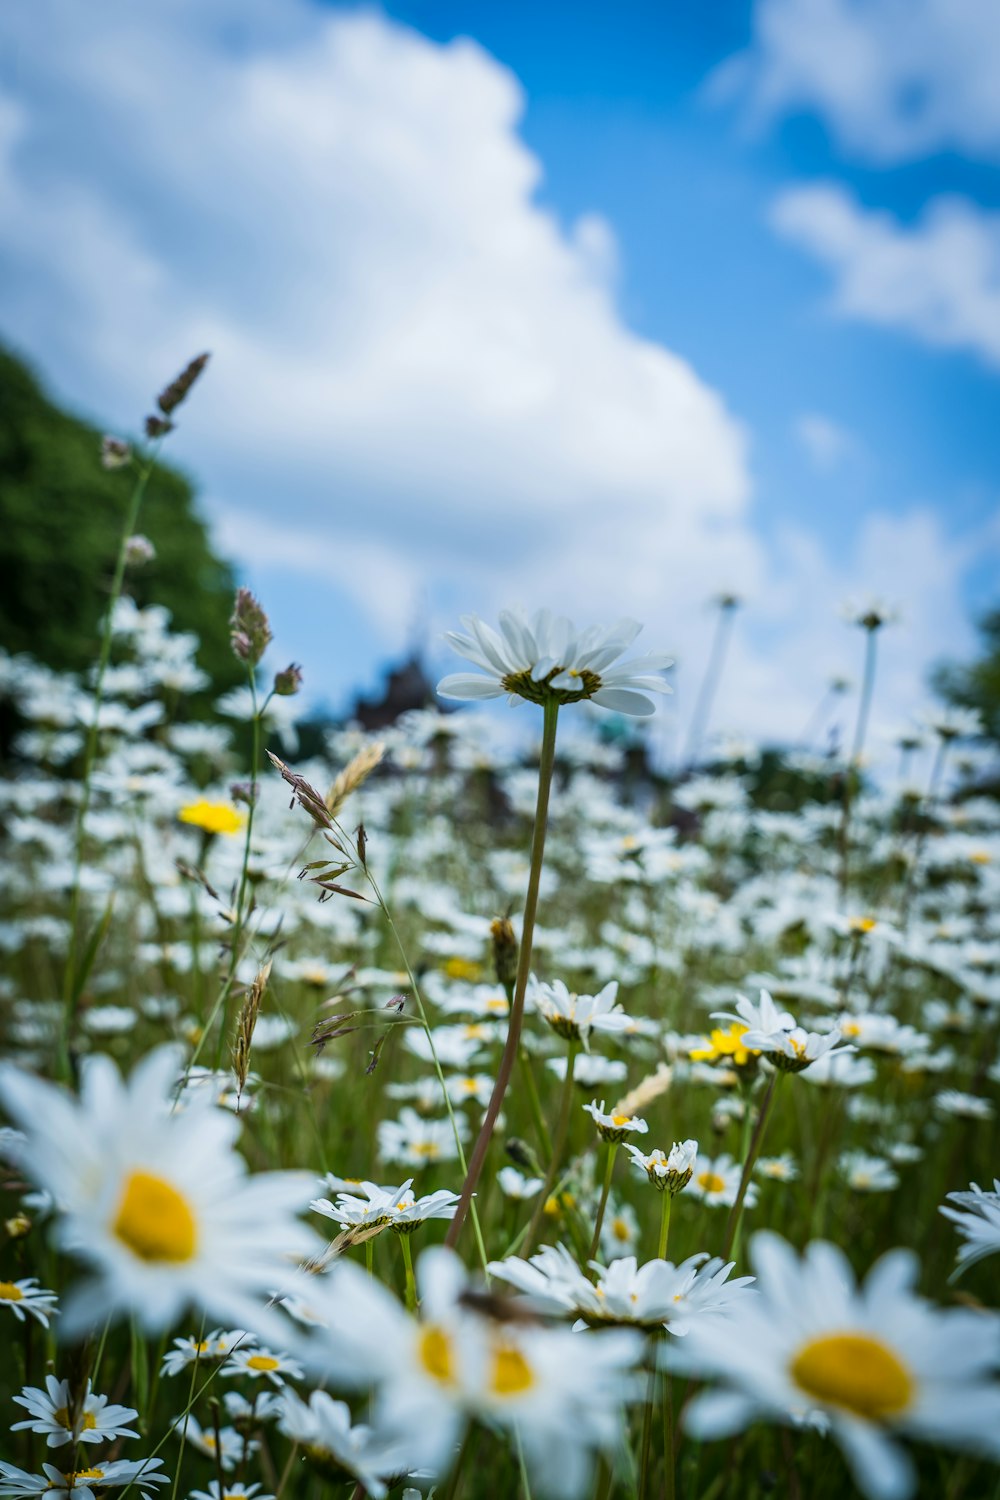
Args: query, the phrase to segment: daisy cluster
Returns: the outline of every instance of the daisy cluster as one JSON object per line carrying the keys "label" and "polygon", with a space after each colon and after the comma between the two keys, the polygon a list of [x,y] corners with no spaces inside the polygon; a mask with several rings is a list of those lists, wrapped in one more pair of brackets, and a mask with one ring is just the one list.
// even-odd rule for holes
{"label": "daisy cluster", "polygon": [[[1000,1320],[990,1257],[1000,1251],[1000,811],[980,789],[973,721],[940,713],[921,729],[940,751],[933,782],[874,781],[858,756],[710,742],[690,768],[656,768],[635,727],[667,688],[667,656],[632,656],[635,622],[581,629],[549,611],[467,620],[451,642],[471,667],[440,684],[446,700],[510,698],[542,743],[499,735],[496,718],[430,708],[404,714],[376,738],[349,724],[298,750],[293,687],[262,688],[267,617],[242,590],[233,632],[248,684],[199,720],[182,707],[210,686],[165,611],[118,599],[101,690],[22,658],[0,660],[0,687],[16,729],[0,795],[4,874],[0,930],[0,1186],[0,1395],[13,1413],[0,1462],[0,1497],[65,1492],[90,1500],[127,1488],[205,1500],[269,1500],[337,1482],[361,1493],[577,1496],[679,1493],[683,1474],[713,1495],[746,1494],[770,1471],[816,1500],[858,1491],[879,1500],[935,1492],[946,1463],[957,1495],[992,1494],[1000,1451]],[[872,605],[850,616],[870,635],[884,619]],[[273,754],[247,766],[250,740]]]}

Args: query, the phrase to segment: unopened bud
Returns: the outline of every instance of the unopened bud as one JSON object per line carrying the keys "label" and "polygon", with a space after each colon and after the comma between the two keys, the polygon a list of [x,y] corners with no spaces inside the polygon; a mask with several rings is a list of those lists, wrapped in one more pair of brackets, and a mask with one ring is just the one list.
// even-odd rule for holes
{"label": "unopened bud", "polygon": [[150,540],[146,536],[139,534],[134,534],[127,539],[125,546],[125,558],[126,566],[133,567],[141,567],[155,558],[155,548]]}
{"label": "unopened bud", "polygon": [[155,439],[163,436],[173,430],[174,424],[167,419],[154,415],[148,415],[145,420],[145,431],[148,438]]}
{"label": "unopened bud", "polygon": [[256,805],[259,793],[259,782],[237,782],[230,785],[230,796],[234,802],[244,804],[251,807]]}
{"label": "unopened bud", "polygon": [[25,1214],[18,1214],[5,1221],[4,1226],[7,1235],[12,1239],[22,1238],[28,1234],[32,1227],[32,1221]]}
{"label": "unopened bud", "polygon": [[519,951],[518,942],[511,922],[505,918],[498,918],[491,923],[491,930],[494,966],[498,982],[506,989],[510,989],[515,983],[517,971]]}
{"label": "unopened bud", "polygon": [[275,674],[273,688],[274,693],[280,696],[294,696],[300,691],[303,679],[302,669],[298,664],[292,663],[285,669]]}
{"label": "unopened bud", "polygon": [[509,1138],[505,1144],[505,1151],[512,1161],[531,1175],[540,1177],[544,1175],[541,1170],[536,1156],[529,1144],[521,1138]]}
{"label": "unopened bud", "polygon": [[230,623],[230,642],[235,655],[252,667],[258,664],[272,638],[268,617],[259,602],[250,590],[241,587],[237,591]]}
{"label": "unopened bud", "polygon": [[113,470],[125,466],[131,461],[131,450],[129,444],[123,440],[110,435],[105,435],[102,440],[101,449],[101,462],[104,469]]}

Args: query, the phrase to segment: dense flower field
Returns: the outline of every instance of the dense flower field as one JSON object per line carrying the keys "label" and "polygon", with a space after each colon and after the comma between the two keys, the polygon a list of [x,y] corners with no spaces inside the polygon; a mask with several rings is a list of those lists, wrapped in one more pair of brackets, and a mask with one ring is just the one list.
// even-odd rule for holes
{"label": "dense flower field", "polygon": [[[296,669],[263,683],[268,618],[245,590],[234,605],[233,642],[248,678],[211,724],[185,722],[176,706],[201,685],[191,640],[127,599],[125,551],[96,677],[84,684],[19,657],[2,662],[2,688],[20,723],[2,799],[5,903],[0,923],[4,1222],[0,1267],[0,1497],[50,1493],[240,1497],[406,1494],[691,1497],[994,1496],[1000,1450],[996,1101],[1000,1077],[1000,813],[955,775],[972,723],[942,713],[932,785],[881,787],[863,774],[864,724],[847,759],[789,756],[787,807],[761,802],[755,751],[679,777],[637,774],[626,749],[592,731],[601,714],[647,715],[666,659],[627,657],[636,630],[627,622],[581,634],[551,615],[468,622],[452,642],[473,667],[441,684],[447,698],[513,696],[541,733],[540,750],[504,750],[476,711],[411,713],[376,741],[350,729],[330,733],[325,758],[298,759],[291,715]],[[858,617],[872,662],[882,615]],[[233,744],[253,740],[250,778]]]}

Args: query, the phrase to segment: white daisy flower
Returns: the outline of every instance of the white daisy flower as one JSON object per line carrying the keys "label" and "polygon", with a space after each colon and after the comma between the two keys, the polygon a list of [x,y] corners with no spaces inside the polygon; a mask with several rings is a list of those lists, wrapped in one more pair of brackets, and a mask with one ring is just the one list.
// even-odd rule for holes
{"label": "white daisy flower", "polygon": [[659,1258],[640,1266],[634,1256],[617,1257],[607,1269],[596,1261],[589,1262],[597,1280],[593,1282],[582,1272],[565,1246],[546,1246],[526,1261],[516,1256],[490,1263],[489,1272],[528,1296],[541,1311],[568,1313],[577,1316],[576,1330],[586,1327],[627,1326],[648,1329],[667,1327],[672,1334],[685,1335],[695,1317],[725,1310],[754,1279],[750,1276],[727,1281],[733,1265],[700,1253],[677,1265]]}
{"label": "white daisy flower", "polygon": [[688,1185],[695,1167],[698,1151],[698,1141],[690,1139],[674,1144],[668,1154],[657,1148],[646,1156],[639,1147],[627,1142],[626,1147],[634,1166],[646,1174],[650,1182],[661,1192],[667,1189],[674,1195]]}
{"label": "white daisy flower", "polygon": [[958,1090],[951,1089],[941,1091],[935,1094],[933,1101],[935,1107],[940,1113],[950,1116],[973,1120],[983,1120],[992,1119],[995,1113],[993,1105],[988,1099]]}
{"label": "white daisy flower", "polygon": [[610,1451],[621,1440],[622,1408],[632,1389],[631,1370],[641,1353],[642,1339],[631,1330],[610,1330],[584,1338],[561,1328],[491,1318],[474,1303],[464,1267],[451,1252],[438,1247],[423,1252],[416,1267],[421,1319],[410,1317],[387,1289],[351,1263],[339,1261],[320,1287],[327,1299],[329,1331],[315,1342],[312,1358],[319,1375],[361,1388],[374,1387],[373,1428],[376,1439],[398,1447],[412,1468],[426,1468],[439,1479],[448,1473],[466,1423],[476,1419],[517,1436],[535,1490],[565,1500],[582,1495],[591,1481],[594,1450]]}
{"label": "white daisy flower", "polygon": [[[574,1083],[586,1092],[596,1087],[622,1083],[627,1075],[627,1064],[621,1059],[604,1057],[592,1054],[582,1053],[575,1058]],[[546,1067],[561,1080],[565,1079],[567,1068],[567,1057],[563,1055],[546,1059]]]}
{"label": "white daisy flower", "polygon": [[754,1169],[761,1176],[771,1180],[785,1183],[795,1181],[799,1175],[799,1169],[794,1157],[790,1152],[774,1157],[759,1157]]}
{"label": "white daisy flower", "polygon": [[847,1183],[853,1190],[861,1192],[893,1191],[899,1184],[899,1178],[885,1159],[862,1151],[849,1151],[841,1154],[838,1163],[839,1168]]}
{"label": "white daisy flower", "polygon": [[169,1475],[158,1472],[163,1462],[156,1457],[140,1461],[119,1460],[64,1472],[47,1463],[42,1464],[42,1475],[30,1474],[0,1460],[0,1496],[72,1495],[73,1500],[95,1500],[109,1488],[137,1486],[145,1500],[149,1500],[149,1486],[169,1483]]}
{"label": "white daisy flower", "polygon": [[172,1425],[178,1436],[183,1435],[184,1441],[198,1452],[218,1463],[224,1473],[231,1471],[242,1458],[244,1450],[244,1439],[234,1426],[220,1426],[217,1440],[215,1431],[210,1428],[203,1428],[192,1412],[175,1419]]}
{"label": "white daisy flower", "polygon": [[381,1500],[387,1493],[386,1477],[394,1477],[394,1458],[388,1449],[373,1442],[370,1428],[364,1425],[352,1426],[350,1409],[345,1402],[335,1400],[324,1391],[318,1390],[312,1393],[307,1404],[294,1391],[286,1390],[283,1394],[278,1426],[282,1432],[304,1448],[315,1465],[346,1472],[361,1484],[372,1500]]}
{"label": "white daisy flower", "polygon": [[262,1347],[247,1349],[241,1347],[234,1350],[219,1372],[224,1376],[246,1375],[255,1379],[264,1378],[277,1388],[284,1385],[284,1375],[302,1379],[303,1369],[295,1360]]}
{"label": "white daisy flower", "polygon": [[[778,1010],[768,990],[761,988],[756,1004],[741,994],[736,996],[735,1012],[711,1012],[712,1018],[728,1021],[746,1028],[747,1032],[767,1037],[796,1029],[797,1022],[790,1012]],[[744,1039],[745,1045],[757,1049],[760,1043]]]}
{"label": "white daisy flower", "polygon": [[468,634],[449,632],[445,637],[456,651],[488,675],[461,673],[445,677],[438,685],[438,693],[445,698],[480,700],[505,696],[541,704],[551,701],[569,703],[587,699],[621,714],[643,717],[653,714],[655,705],[644,694],[671,692],[661,673],[673,663],[668,655],[647,655],[613,667],[612,663],[627,649],[643,627],[625,618],[608,627],[593,627],[580,633],[570,620],[540,609],[530,620],[518,612],[501,611],[498,632],[473,615],[461,617]]}
{"label": "white daisy flower", "polygon": [[731,1435],[761,1418],[796,1424],[819,1412],[843,1451],[859,1489],[872,1500],[905,1500],[915,1489],[916,1475],[896,1437],[913,1437],[997,1456],[1000,1421],[1000,1388],[993,1378],[1000,1349],[998,1319],[963,1309],[941,1311],[914,1293],[920,1265],[912,1252],[897,1249],[882,1257],[859,1288],[844,1252],[829,1243],[813,1242],[802,1258],[778,1236],[762,1230],[750,1242],[758,1295],[739,1302],[726,1320],[700,1322],[673,1352],[672,1364],[700,1377],[717,1377],[724,1385],[695,1397],[687,1409],[684,1425],[698,1439]]}
{"label": "white daisy flower", "polygon": [[92,1394],[91,1383],[87,1381],[82,1397],[74,1412],[69,1382],[47,1375],[45,1390],[26,1386],[12,1400],[29,1411],[29,1419],[11,1425],[11,1431],[26,1430],[46,1435],[47,1447],[54,1448],[69,1442],[95,1443],[118,1437],[138,1437],[138,1433],[125,1425],[137,1417],[137,1410],[120,1405],[108,1404],[108,1396]]}
{"label": "white daisy flower", "polygon": [[582,1107],[591,1117],[602,1139],[611,1142],[620,1142],[630,1133],[646,1134],[648,1130],[647,1122],[639,1117],[616,1113],[609,1114],[605,1112],[605,1102],[602,1098],[599,1106],[595,1100]]}
{"label": "white daisy flower", "polygon": [[969,1191],[947,1193],[947,1201],[958,1206],[954,1208],[942,1206],[940,1212],[955,1223],[959,1233],[966,1242],[958,1251],[956,1274],[983,1258],[1000,1251],[1000,1179],[994,1179],[993,1191],[984,1191],[975,1183],[971,1183]]}
{"label": "white daisy flower", "polygon": [[454,1126],[450,1120],[424,1120],[413,1109],[403,1108],[397,1121],[382,1120],[377,1127],[377,1147],[379,1156],[383,1161],[408,1166],[422,1167],[438,1162],[447,1162],[458,1159],[455,1128],[464,1141],[468,1133],[468,1125],[464,1116],[456,1114]]}
{"label": "white daisy flower", "polygon": [[497,1182],[505,1196],[517,1201],[525,1201],[535,1197],[543,1185],[543,1179],[539,1177],[530,1177],[523,1174],[514,1166],[506,1165],[497,1172]]}
{"label": "white daisy flower", "polygon": [[247,1347],[256,1343],[255,1337],[246,1331],[237,1329],[226,1332],[216,1328],[200,1340],[190,1337],[173,1339],[173,1349],[166,1352],[161,1368],[161,1374],[173,1376],[179,1374],[196,1362],[204,1364],[228,1357],[236,1346]]}
{"label": "white daisy flower", "polygon": [[32,1277],[12,1282],[0,1280],[0,1306],[9,1306],[17,1320],[23,1323],[28,1313],[45,1327],[49,1327],[49,1317],[58,1314],[58,1298],[55,1292],[39,1287],[37,1278]]}
{"label": "white daisy flower", "polygon": [[16,1153],[19,1168],[53,1196],[59,1211],[54,1231],[60,1246],[87,1261],[97,1274],[74,1294],[66,1319],[78,1330],[99,1324],[105,1317],[133,1313],[144,1327],[155,1330],[168,1326],[193,1304],[233,1322],[281,1327],[279,1315],[265,1311],[263,1301],[288,1272],[290,1261],[319,1249],[315,1235],[293,1216],[308,1202],[309,1175],[276,1171],[248,1177],[245,1161],[232,1149],[241,1124],[206,1098],[174,1114],[171,1099],[181,1058],[177,1048],[158,1047],[137,1065],[126,1083],[108,1057],[96,1055],[83,1060],[80,1098],[9,1065],[0,1069],[0,1100],[29,1137]]}
{"label": "white daisy flower", "polygon": [[[723,1154],[713,1159],[699,1155],[695,1163],[688,1189],[690,1194],[713,1206],[733,1207],[736,1199],[742,1174],[742,1167],[728,1154]],[[744,1208],[753,1208],[757,1200],[757,1188],[751,1181],[747,1187],[744,1199]]]}
{"label": "white daisy flower", "polygon": [[222,1487],[217,1479],[209,1481],[207,1490],[191,1490],[189,1500],[276,1500],[272,1494],[259,1494],[261,1486],[259,1482],[246,1486],[238,1481]]}
{"label": "white daisy flower", "polygon": [[580,1042],[588,1052],[591,1033],[620,1034],[627,1028],[629,1021],[620,1004],[616,1004],[618,981],[611,981],[596,995],[580,995],[570,992],[560,979],[550,984],[541,982],[531,974],[527,994],[527,1008],[535,1010],[564,1040]]}

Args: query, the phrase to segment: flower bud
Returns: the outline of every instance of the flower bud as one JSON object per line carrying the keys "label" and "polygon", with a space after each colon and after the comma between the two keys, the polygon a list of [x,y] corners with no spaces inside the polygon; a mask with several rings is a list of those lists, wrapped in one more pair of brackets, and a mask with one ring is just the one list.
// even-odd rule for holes
{"label": "flower bud", "polygon": [[273,690],[276,695],[283,696],[294,696],[301,690],[303,676],[301,668],[298,664],[292,663],[285,669],[276,673],[274,679]]}

